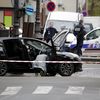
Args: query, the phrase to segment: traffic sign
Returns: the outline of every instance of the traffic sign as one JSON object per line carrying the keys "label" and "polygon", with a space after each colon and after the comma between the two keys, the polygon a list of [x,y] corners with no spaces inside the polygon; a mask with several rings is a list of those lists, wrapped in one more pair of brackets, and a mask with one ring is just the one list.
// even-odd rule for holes
{"label": "traffic sign", "polygon": [[47,7],[48,11],[54,11],[56,7],[55,3],[51,1],[49,3],[48,1]]}
{"label": "traffic sign", "polygon": [[82,11],[83,15],[83,16],[87,16],[87,11],[85,10]]}
{"label": "traffic sign", "polygon": [[25,7],[25,11],[27,15],[32,15],[34,12],[33,6],[32,5],[28,5]]}

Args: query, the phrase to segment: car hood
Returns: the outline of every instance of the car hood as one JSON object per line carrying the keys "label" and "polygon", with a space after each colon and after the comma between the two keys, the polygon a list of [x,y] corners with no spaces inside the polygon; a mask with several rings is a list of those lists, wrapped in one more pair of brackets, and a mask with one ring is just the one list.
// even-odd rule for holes
{"label": "car hood", "polygon": [[78,58],[76,59],[80,61],[81,59],[78,55],[70,52],[57,52],[58,55],[62,55],[68,57],[72,59],[76,58]]}

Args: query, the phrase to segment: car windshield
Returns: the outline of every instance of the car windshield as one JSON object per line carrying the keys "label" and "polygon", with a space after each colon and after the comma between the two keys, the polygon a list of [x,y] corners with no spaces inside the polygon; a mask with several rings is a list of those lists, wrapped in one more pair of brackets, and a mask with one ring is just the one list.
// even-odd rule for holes
{"label": "car windshield", "polygon": [[73,30],[75,25],[79,23],[75,22],[69,21],[64,21],[58,20],[60,21],[56,20],[50,20],[47,22],[47,26],[45,27],[48,27],[50,22],[53,22],[54,26],[57,30],[57,31],[61,31],[62,26],[64,26],[69,29]]}
{"label": "car windshield", "polygon": [[27,44],[35,48],[40,51],[45,52],[49,49],[50,49],[50,47],[44,43],[37,41],[27,40]]}
{"label": "car windshield", "polygon": [[92,24],[84,23],[84,25],[86,33],[90,32],[93,28]]}

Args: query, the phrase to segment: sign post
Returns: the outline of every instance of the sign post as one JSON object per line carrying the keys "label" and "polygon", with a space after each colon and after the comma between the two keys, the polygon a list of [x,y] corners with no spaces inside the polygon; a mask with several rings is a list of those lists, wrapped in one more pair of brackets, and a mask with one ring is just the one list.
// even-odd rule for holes
{"label": "sign post", "polygon": [[33,15],[34,11],[33,6],[31,5],[27,5],[25,8],[25,10],[26,14],[30,16]]}
{"label": "sign post", "polygon": [[56,6],[54,2],[51,1],[47,3],[47,10],[52,12],[53,11],[55,10]]}

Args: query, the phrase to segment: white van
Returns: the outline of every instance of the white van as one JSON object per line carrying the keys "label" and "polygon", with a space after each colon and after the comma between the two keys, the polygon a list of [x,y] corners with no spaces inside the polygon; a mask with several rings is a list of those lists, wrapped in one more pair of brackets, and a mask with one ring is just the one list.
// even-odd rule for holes
{"label": "white van", "polygon": [[[58,30],[56,31],[61,32],[63,27],[63,30],[65,28],[69,28],[67,29],[73,30],[75,25],[79,23],[79,20],[83,19],[83,14],[74,12],[70,12],[60,11],[53,11],[55,12],[50,12],[47,17],[47,18],[44,29],[43,34],[43,38],[46,30],[46,28],[50,27],[49,26],[49,23],[52,22],[53,22],[54,25],[53,26]],[[74,37],[73,33],[69,35],[66,37],[66,40],[68,43],[72,41],[73,39],[74,41],[75,35]]]}
{"label": "white van", "polygon": [[90,23],[94,26],[92,27],[95,28],[100,27],[100,16],[85,16],[84,18],[84,22],[86,23]]}
{"label": "white van", "polygon": [[74,24],[75,26],[79,21],[79,20],[83,18],[83,15],[81,13],[71,12],[57,11],[53,11],[55,12],[50,12],[47,17],[47,18],[44,29],[43,36],[45,32],[45,31],[49,24],[49,22],[53,22],[54,26],[57,30],[58,31],[60,32],[63,25],[64,28],[64,26],[70,29],[73,29],[74,28]]}

